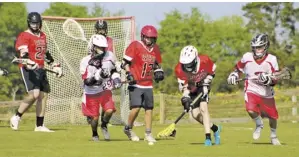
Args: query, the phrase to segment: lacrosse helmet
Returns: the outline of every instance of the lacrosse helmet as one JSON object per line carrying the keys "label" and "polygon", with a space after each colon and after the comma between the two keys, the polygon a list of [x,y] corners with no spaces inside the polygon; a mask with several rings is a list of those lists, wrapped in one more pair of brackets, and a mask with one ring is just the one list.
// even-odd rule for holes
{"label": "lacrosse helmet", "polygon": [[108,33],[108,25],[106,21],[102,20],[98,20],[95,24],[95,33],[98,34],[102,35],[106,37]]}
{"label": "lacrosse helmet", "polygon": [[151,25],[147,25],[143,27],[141,31],[141,40],[146,46],[153,47],[156,42],[158,37],[158,33],[155,27]]}
{"label": "lacrosse helmet", "polygon": [[34,33],[39,33],[42,27],[42,18],[40,14],[36,12],[30,12],[27,17],[27,24],[29,29]]}
{"label": "lacrosse helmet", "polygon": [[97,35],[94,35],[90,38],[92,38],[92,50],[94,54],[98,54],[101,55],[105,53],[108,46],[107,40],[105,36],[96,34]]}
{"label": "lacrosse helmet", "polygon": [[189,72],[193,72],[197,70],[197,67],[199,62],[198,55],[198,51],[194,46],[190,45],[188,45],[183,48],[180,53],[180,57],[179,62],[181,63],[183,71]]}
{"label": "lacrosse helmet", "polygon": [[267,53],[267,51],[270,45],[269,39],[267,34],[259,34],[255,36],[251,41],[251,45],[252,51],[253,53],[255,58],[258,59],[263,58]]}

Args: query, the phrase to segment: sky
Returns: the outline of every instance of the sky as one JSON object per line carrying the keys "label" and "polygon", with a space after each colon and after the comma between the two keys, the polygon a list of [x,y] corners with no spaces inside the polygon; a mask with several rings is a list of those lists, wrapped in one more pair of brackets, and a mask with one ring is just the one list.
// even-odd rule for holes
{"label": "sky", "polygon": [[[119,3],[121,2],[101,2],[101,6],[113,13],[123,9],[126,16],[135,16],[136,22],[136,27],[140,29],[143,26],[148,24],[153,25],[159,28],[159,22],[165,18],[165,14],[175,9],[176,9],[183,13],[188,13],[191,11],[191,7],[195,7],[199,9],[202,13],[210,16],[214,20],[218,19],[224,16],[239,15],[243,15],[242,6],[246,4],[246,2],[191,2],[187,3],[179,2],[166,2],[160,3],[154,2],[150,3],[132,2],[131,3],[127,2]],[[29,12],[34,11],[41,13],[49,7],[50,2],[27,2],[26,5]],[[90,9],[94,4],[93,2],[87,3],[88,2],[82,3],[78,3],[71,3],[73,4],[77,4],[86,6]]]}

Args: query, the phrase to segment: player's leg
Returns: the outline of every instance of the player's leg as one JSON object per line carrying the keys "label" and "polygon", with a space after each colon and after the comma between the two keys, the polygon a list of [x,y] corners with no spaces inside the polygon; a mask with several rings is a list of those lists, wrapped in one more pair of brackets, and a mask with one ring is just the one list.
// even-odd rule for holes
{"label": "player's leg", "polygon": [[264,116],[269,118],[270,134],[271,143],[274,145],[281,145],[280,141],[278,140],[276,131],[277,127],[278,112],[277,111],[274,98],[263,98],[263,104],[261,104],[261,110],[263,114],[264,112]]}
{"label": "player's leg", "polygon": [[211,121],[210,123],[210,117],[208,109],[208,103],[206,101],[202,101],[200,104],[200,111],[202,115],[203,119],[203,122],[205,133],[206,138],[205,143],[206,146],[210,146],[212,145],[211,138],[210,125]]}
{"label": "player's leg", "polygon": [[134,122],[138,115],[141,107],[142,101],[142,95],[143,95],[142,91],[138,88],[129,86],[128,88],[129,92],[130,106],[130,111],[128,119],[128,123],[125,127],[124,129],[124,133],[127,135],[130,140],[135,141],[139,141],[139,138],[132,130]]}
{"label": "player's leg", "polygon": [[145,136],[144,140],[147,140],[149,142],[156,142],[155,138],[152,135],[152,117],[154,105],[153,89],[151,88],[147,89],[142,89],[144,94],[144,100],[145,118]]}
{"label": "player's leg", "polygon": [[82,107],[82,111],[84,116],[88,116],[91,117],[90,126],[91,124],[92,136],[92,140],[95,141],[99,141],[99,137],[97,129],[98,127],[99,112],[100,106],[100,94],[91,95],[87,94],[85,94],[83,98]]}
{"label": "player's leg", "polygon": [[112,92],[109,90],[105,91],[104,90],[101,94],[101,98],[102,112],[101,114],[104,113],[104,115],[101,115],[102,119],[101,120],[101,129],[105,140],[110,140],[110,134],[109,134],[107,125],[109,122],[113,114],[116,110],[113,99],[112,98]]}
{"label": "player's leg", "polygon": [[11,117],[10,121],[10,125],[13,130],[18,130],[19,126],[19,123],[22,116],[32,105],[35,101],[38,96],[39,92],[39,89],[35,89],[35,85],[36,79],[35,74],[34,72],[30,70],[26,70],[25,68],[20,68],[21,72],[22,78],[24,82],[27,93],[28,93],[22,101],[14,116]]}
{"label": "player's leg", "polygon": [[252,93],[247,93],[249,92],[245,93],[245,98],[246,110],[248,114],[254,121],[256,125],[256,128],[254,132],[253,133],[253,139],[256,140],[260,138],[261,130],[262,130],[264,126],[263,123],[261,115],[260,117],[260,112],[259,105],[258,105],[261,99],[260,97]]}

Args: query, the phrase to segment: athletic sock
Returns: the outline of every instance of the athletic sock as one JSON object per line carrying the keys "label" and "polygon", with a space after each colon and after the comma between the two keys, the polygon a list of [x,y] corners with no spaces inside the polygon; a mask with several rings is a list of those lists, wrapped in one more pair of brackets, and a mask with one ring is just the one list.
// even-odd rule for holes
{"label": "athletic sock", "polygon": [[22,117],[23,114],[18,112],[17,110],[16,115],[17,116]]}
{"label": "athletic sock", "polygon": [[95,137],[93,136],[98,136],[98,132],[96,131],[92,131],[92,136]]}
{"label": "athletic sock", "polygon": [[213,124],[211,128],[211,129],[214,133],[218,131],[218,126],[214,124]]}
{"label": "athletic sock", "polygon": [[270,132],[270,137],[277,137],[276,133],[276,129],[272,128],[270,128],[271,134]]}
{"label": "athletic sock", "polygon": [[255,118],[254,118],[256,125],[256,127],[260,127],[263,128],[263,122],[260,116],[259,116]]}
{"label": "athletic sock", "polygon": [[207,139],[211,140],[211,134],[209,133],[207,133],[205,134],[206,138]]}
{"label": "athletic sock", "polygon": [[44,118],[45,117],[36,117],[36,126],[38,127],[43,126]]}

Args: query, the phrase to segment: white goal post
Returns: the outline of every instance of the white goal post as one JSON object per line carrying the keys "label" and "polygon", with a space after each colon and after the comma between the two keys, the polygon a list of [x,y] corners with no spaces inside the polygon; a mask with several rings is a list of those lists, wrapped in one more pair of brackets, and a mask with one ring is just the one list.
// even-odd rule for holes
{"label": "white goal post", "polygon": [[[87,124],[86,120],[81,111],[82,93],[83,93],[81,76],[79,70],[80,60],[87,55],[87,42],[83,40],[72,38],[69,34],[65,34],[63,25],[66,20],[71,17],[63,17],[43,16],[42,31],[47,35],[48,49],[54,58],[56,62],[58,62],[62,65],[64,76],[60,79],[49,73],[48,75],[51,91],[48,97],[45,120],[46,125],[71,124]],[[112,38],[118,60],[122,59],[125,49],[135,38],[135,19],[132,15],[128,17],[110,17],[90,18],[70,18],[72,19],[79,23],[83,30],[84,36],[88,40],[95,32],[94,26],[97,20],[106,20],[108,24],[108,36]],[[113,91],[114,95],[113,95],[117,109],[117,111],[111,119],[111,124],[125,124],[127,121],[129,111],[129,107],[127,85],[125,85],[119,90]],[[122,76],[124,79],[125,75],[123,72]]]}

